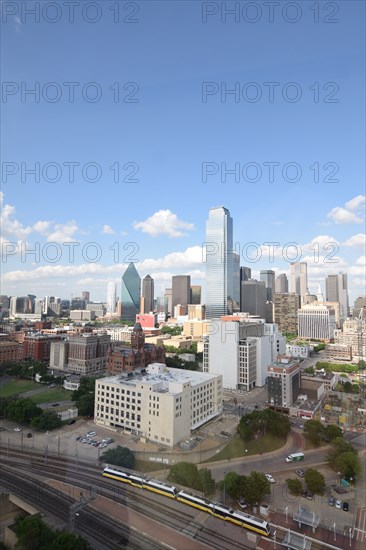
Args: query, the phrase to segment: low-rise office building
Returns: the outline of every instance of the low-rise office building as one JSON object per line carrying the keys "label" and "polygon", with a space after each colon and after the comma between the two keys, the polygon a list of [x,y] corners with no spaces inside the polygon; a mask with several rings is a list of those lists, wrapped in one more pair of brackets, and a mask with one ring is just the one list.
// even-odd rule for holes
{"label": "low-rise office building", "polygon": [[123,429],[144,438],[149,441],[172,447],[190,435],[192,431],[220,414],[222,410],[222,376],[168,368],[165,364],[153,363],[146,368],[133,372],[96,380],[94,417],[96,425]]}

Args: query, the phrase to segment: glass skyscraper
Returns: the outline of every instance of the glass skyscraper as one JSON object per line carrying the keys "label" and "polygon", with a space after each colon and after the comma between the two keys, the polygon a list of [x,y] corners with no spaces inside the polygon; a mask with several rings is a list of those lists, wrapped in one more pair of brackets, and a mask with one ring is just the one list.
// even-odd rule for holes
{"label": "glass skyscraper", "polygon": [[122,277],[121,292],[121,305],[122,309],[121,314],[121,319],[129,321],[135,321],[140,309],[140,301],[141,279],[135,267],[134,263],[131,262]]}
{"label": "glass skyscraper", "polygon": [[234,292],[234,263],[233,240],[233,221],[227,208],[219,207],[210,209],[209,216],[206,225],[206,319],[218,318],[223,315],[231,314],[235,308],[233,303],[237,293]]}

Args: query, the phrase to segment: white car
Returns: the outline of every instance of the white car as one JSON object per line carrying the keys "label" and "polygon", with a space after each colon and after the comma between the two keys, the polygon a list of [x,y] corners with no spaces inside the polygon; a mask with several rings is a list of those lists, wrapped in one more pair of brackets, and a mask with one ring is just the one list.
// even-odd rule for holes
{"label": "white car", "polygon": [[268,474],[265,474],[266,479],[271,483],[275,483],[275,480],[272,475]]}
{"label": "white car", "polygon": [[20,432],[23,430],[21,428],[17,427],[13,429],[15,430],[13,431]]}
{"label": "white car", "polygon": [[337,509],[341,509],[342,505],[342,503],[338,498],[335,502],[335,506]]}

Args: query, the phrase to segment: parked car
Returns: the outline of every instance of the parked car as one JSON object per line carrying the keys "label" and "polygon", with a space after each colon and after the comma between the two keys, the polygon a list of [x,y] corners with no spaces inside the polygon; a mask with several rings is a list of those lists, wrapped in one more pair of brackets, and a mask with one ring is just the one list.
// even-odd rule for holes
{"label": "parked car", "polygon": [[272,475],[268,474],[265,474],[266,479],[271,483],[275,483],[275,480]]}
{"label": "parked car", "polygon": [[241,496],[237,502],[240,508],[242,509],[246,509],[248,506],[248,504],[246,503],[244,498],[242,497]]}
{"label": "parked car", "polygon": [[307,497],[305,497],[309,500],[313,500],[313,496],[314,496],[312,492],[310,491],[307,492]]}
{"label": "parked car", "polygon": [[347,502],[343,502],[343,503],[342,507],[344,511],[349,511],[349,503]]}
{"label": "parked car", "polygon": [[231,437],[231,433],[226,431],[221,431],[221,435],[228,437]]}
{"label": "parked car", "polygon": [[13,431],[17,432],[21,432],[23,430],[21,428],[17,427],[13,429],[15,430]]}
{"label": "parked car", "polygon": [[334,506],[335,502],[334,498],[331,495],[328,500],[328,505],[330,506]]}
{"label": "parked car", "polygon": [[27,433],[27,438],[32,438],[32,433]]}
{"label": "parked car", "polygon": [[94,431],[89,431],[91,432],[87,432],[86,436],[92,436],[96,435],[96,432]]}
{"label": "parked car", "polygon": [[342,504],[341,500],[337,499],[335,502],[335,506],[337,509],[341,509],[342,505]]}
{"label": "parked car", "polygon": [[301,492],[301,496],[305,498],[307,498],[307,492],[308,491],[304,490]]}
{"label": "parked car", "polygon": [[300,477],[303,478],[305,475],[305,471],[300,469],[301,470],[296,470],[296,474]]}
{"label": "parked car", "polygon": [[52,407],[56,407],[60,405],[59,403],[54,403],[53,402]]}
{"label": "parked car", "polygon": [[68,423],[68,425],[71,425],[75,423],[75,419],[70,419]]}

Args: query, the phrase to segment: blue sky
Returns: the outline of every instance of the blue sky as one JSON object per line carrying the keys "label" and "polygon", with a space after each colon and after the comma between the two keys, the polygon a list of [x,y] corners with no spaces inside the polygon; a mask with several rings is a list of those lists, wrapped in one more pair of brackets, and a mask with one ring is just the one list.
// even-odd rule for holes
{"label": "blue sky", "polygon": [[[131,257],[141,275],[152,274],[158,295],[170,284],[171,274],[191,273],[193,282],[204,285],[205,263],[201,260],[208,209],[220,205],[227,206],[234,220],[234,235],[243,265],[251,265],[255,277],[261,268],[287,272],[296,250],[285,246],[290,242],[298,243],[296,259],[308,262],[310,292],[314,292],[328,273],[347,271],[351,300],[365,292],[365,202],[364,51],[365,47],[364,2],[279,2],[270,18],[268,3],[175,1],[155,2],[119,2],[118,22],[114,22],[116,2],[78,2],[71,23],[69,9],[63,2],[40,2],[38,21],[24,7],[37,9],[36,2],[1,2],[2,12],[2,236],[2,293],[10,295],[36,294],[69,297],[90,289],[92,299],[105,301],[107,281],[119,280]],[[247,256],[247,243],[258,243],[258,262]],[[223,13],[237,4],[239,10],[234,16]],[[275,241],[273,258],[264,245]],[[39,98],[25,92],[31,88],[39,90]],[[25,171],[36,166],[39,177]],[[37,254],[25,254],[25,249],[37,248]]]}

